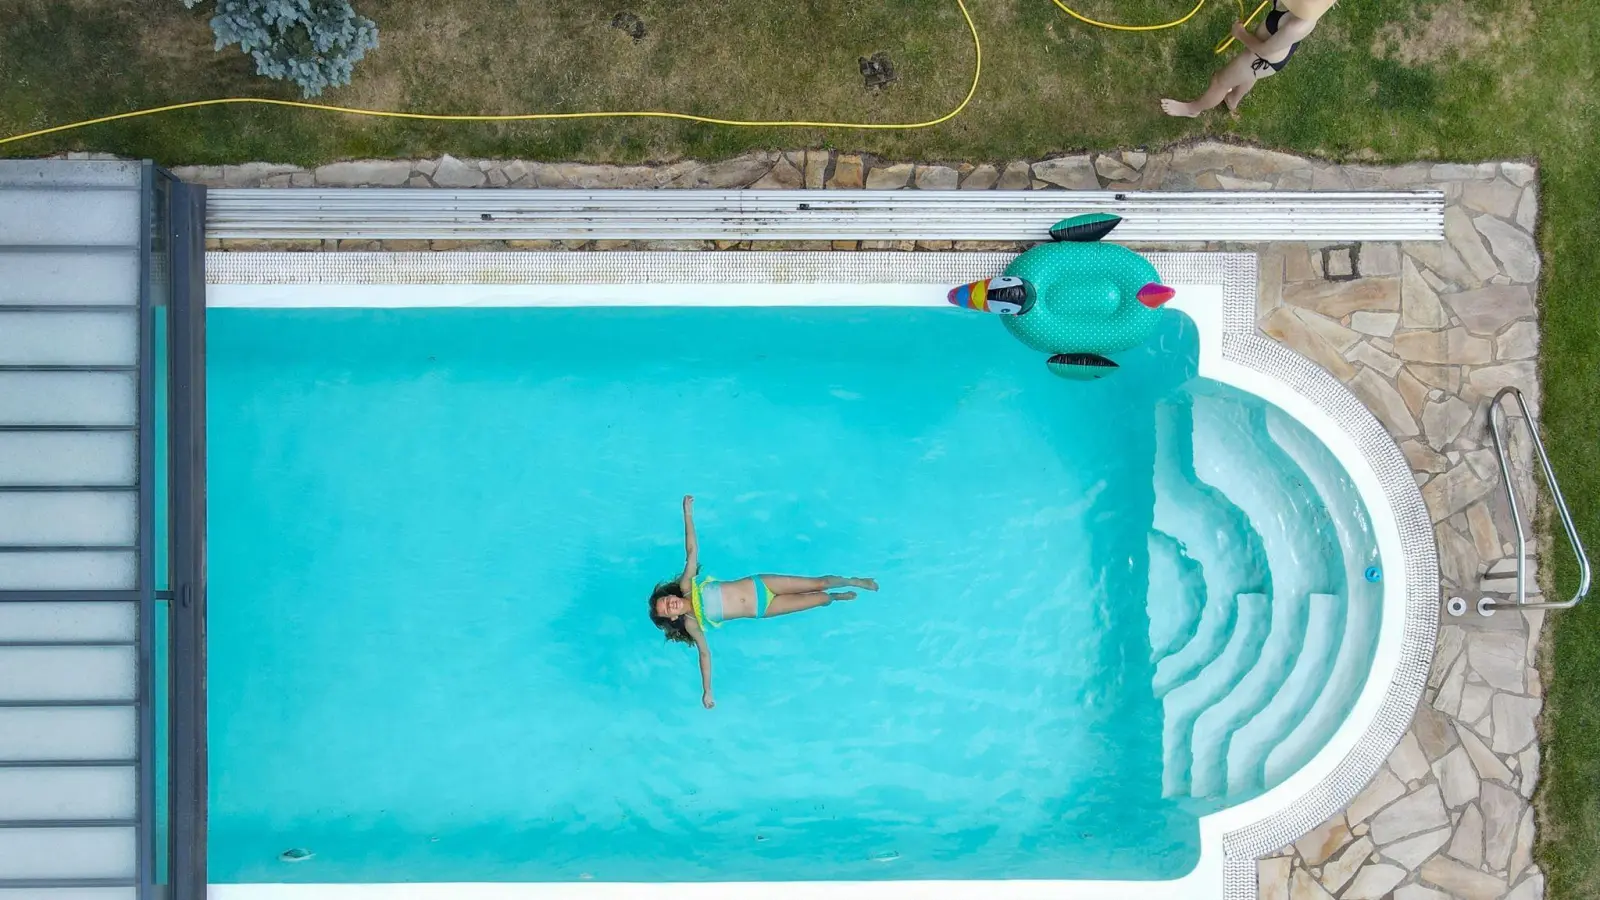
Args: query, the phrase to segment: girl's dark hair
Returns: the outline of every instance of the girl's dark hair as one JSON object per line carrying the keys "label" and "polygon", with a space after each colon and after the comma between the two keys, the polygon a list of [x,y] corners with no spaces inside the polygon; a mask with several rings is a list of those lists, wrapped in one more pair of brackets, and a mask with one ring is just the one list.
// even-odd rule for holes
{"label": "girl's dark hair", "polygon": [[659,599],[670,596],[682,597],[679,581],[673,580],[663,582],[657,585],[650,596],[649,615],[651,620],[664,634],[667,641],[689,644],[695,643],[687,630],[682,617],[668,618],[661,616],[656,612],[656,604]]}

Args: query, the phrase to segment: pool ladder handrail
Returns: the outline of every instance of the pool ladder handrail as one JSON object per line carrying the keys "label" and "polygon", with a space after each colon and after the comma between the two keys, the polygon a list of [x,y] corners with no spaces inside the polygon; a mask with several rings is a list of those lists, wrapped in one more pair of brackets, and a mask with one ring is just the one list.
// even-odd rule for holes
{"label": "pool ladder handrail", "polygon": [[[1480,599],[1478,605],[1479,614],[1488,615],[1499,609],[1548,610],[1573,608],[1586,597],[1591,585],[1591,566],[1569,508],[1562,493],[1533,416],[1521,391],[1508,385],[1498,391],[1491,402],[1489,413],[1490,434],[1499,463],[1517,541],[1516,602]],[[1526,529],[1517,498],[1513,480],[1507,441],[1503,432],[1506,418],[1501,400],[1509,395],[1515,399],[1525,423],[1551,495],[1580,567],[1580,583],[1572,598],[1566,601],[1527,603],[1526,598],[1527,540]]]}

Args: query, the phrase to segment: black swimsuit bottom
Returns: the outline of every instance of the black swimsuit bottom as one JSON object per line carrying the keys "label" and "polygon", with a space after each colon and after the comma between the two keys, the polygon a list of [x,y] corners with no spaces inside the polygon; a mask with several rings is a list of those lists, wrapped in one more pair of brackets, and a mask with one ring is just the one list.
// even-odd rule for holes
{"label": "black swimsuit bottom", "polygon": [[[1299,45],[1299,41],[1292,45],[1284,59],[1278,62],[1270,62],[1258,56],[1251,66],[1252,70],[1258,72],[1266,68],[1270,68],[1275,72],[1280,72],[1293,56]],[[1274,3],[1274,7],[1269,13],[1264,22],[1269,35],[1276,34],[1279,29],[1282,17],[1286,14],[1286,10],[1279,10]]]}

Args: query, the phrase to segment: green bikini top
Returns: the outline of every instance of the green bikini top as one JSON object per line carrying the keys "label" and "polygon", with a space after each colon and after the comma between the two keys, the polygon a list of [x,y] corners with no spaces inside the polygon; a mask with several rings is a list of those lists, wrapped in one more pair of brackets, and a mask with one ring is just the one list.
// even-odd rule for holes
{"label": "green bikini top", "polygon": [[690,601],[693,614],[696,620],[700,625],[702,630],[720,628],[721,622],[708,621],[704,614],[702,600],[702,586],[715,580],[707,576],[699,579],[691,581]]}

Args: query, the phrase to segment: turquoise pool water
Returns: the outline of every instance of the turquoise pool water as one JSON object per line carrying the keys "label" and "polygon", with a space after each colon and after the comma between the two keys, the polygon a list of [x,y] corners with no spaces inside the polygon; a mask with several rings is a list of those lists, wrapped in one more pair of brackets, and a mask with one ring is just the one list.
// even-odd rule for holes
{"label": "turquoise pool water", "polygon": [[[1191,868],[1198,854],[1197,816],[1270,787],[1324,741],[1360,688],[1377,623],[1346,612],[1377,596],[1346,576],[1373,561],[1363,513],[1325,451],[1291,421],[1236,392],[1192,381],[1196,343],[1188,320],[1171,313],[1160,336],[1101,383],[1065,383],[994,323],[948,310],[655,309],[210,311],[209,333],[211,881],[222,882],[1172,878]],[[773,621],[732,623],[714,634],[717,709],[702,710],[693,651],[664,643],[645,615],[648,590],[682,566],[680,498],[694,493],[706,572],[729,579],[755,572],[876,576],[882,593]],[[1228,462],[1237,441],[1260,441],[1250,486],[1219,488]],[[1301,651],[1309,625],[1347,638],[1322,655]],[[1289,527],[1256,524],[1252,510],[1275,501]],[[1181,503],[1157,498],[1164,477],[1191,486]],[[1273,570],[1284,542],[1287,561],[1301,576]],[[1308,753],[1276,751],[1293,734]]]}

